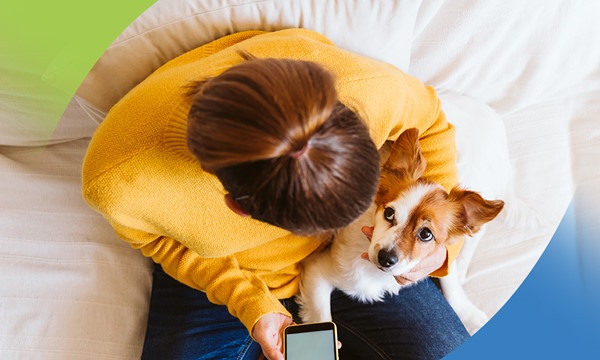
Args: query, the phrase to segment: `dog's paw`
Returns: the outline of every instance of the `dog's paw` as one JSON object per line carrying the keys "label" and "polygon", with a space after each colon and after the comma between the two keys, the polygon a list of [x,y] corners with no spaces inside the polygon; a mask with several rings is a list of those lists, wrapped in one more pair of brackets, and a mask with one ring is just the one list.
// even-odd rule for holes
{"label": "dog's paw", "polygon": [[298,315],[302,323],[311,323],[324,322],[328,322],[332,321],[332,320],[331,316],[317,311],[311,311],[304,309],[300,309]]}
{"label": "dog's paw", "polygon": [[469,334],[473,335],[478,331],[489,321],[489,317],[482,311],[474,306],[468,310],[467,314],[463,314],[461,318],[465,327],[469,333]]}

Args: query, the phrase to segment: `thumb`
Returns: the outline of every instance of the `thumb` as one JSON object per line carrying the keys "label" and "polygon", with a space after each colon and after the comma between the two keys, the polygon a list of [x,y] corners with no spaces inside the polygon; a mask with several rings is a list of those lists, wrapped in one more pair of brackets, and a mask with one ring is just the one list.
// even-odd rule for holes
{"label": "thumb", "polygon": [[361,230],[366,237],[371,241],[372,235],[373,235],[374,227],[364,226],[361,229]]}
{"label": "thumb", "polygon": [[263,352],[267,359],[270,360],[284,360],[284,358],[281,352],[277,348],[268,346],[270,347],[264,348],[263,347]]}

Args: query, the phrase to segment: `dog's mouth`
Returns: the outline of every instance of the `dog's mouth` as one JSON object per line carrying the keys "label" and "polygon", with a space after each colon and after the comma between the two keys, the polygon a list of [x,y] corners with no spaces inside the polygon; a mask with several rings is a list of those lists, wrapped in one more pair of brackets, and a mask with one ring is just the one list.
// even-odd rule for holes
{"label": "dog's mouth", "polygon": [[391,269],[382,267],[382,266],[377,265],[377,268],[381,271],[385,273],[389,273],[393,275],[393,271]]}
{"label": "dog's mouth", "polygon": [[409,260],[405,258],[398,259],[396,263],[392,265],[384,261],[384,264],[381,264],[380,259],[376,259],[375,261],[369,257],[367,253],[363,253],[362,258],[369,261],[378,269],[384,273],[394,276],[401,276],[405,274],[411,270],[417,263]]}

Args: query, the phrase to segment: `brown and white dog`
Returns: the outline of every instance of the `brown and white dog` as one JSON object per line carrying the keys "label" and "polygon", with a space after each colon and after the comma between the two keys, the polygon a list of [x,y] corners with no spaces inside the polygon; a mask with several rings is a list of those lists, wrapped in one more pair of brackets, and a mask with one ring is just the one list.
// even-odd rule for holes
{"label": "brown and white dog", "polygon": [[[297,301],[300,305],[300,316],[303,322],[331,321],[330,294],[335,287],[364,303],[381,300],[386,293],[396,294],[402,289],[394,277],[406,273],[424,258],[440,247],[457,241],[465,236],[471,236],[479,231],[484,224],[495,218],[505,205],[501,200],[486,200],[477,193],[457,187],[448,192],[440,185],[422,178],[427,163],[421,153],[417,129],[408,129],[391,146],[388,159],[382,167],[379,188],[373,204],[360,218],[338,233],[329,248],[308,258],[305,262]],[[370,244],[362,232],[361,227],[375,225]]]}

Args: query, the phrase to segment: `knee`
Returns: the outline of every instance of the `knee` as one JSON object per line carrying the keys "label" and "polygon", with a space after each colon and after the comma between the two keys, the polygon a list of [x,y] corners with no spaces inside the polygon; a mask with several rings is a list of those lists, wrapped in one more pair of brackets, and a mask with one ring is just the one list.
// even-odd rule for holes
{"label": "knee", "polygon": [[406,348],[402,350],[406,355],[407,358],[416,359],[440,359],[458,347],[471,337],[461,323],[448,323],[428,324],[424,323],[423,326],[416,326],[410,333],[410,339],[405,339]]}

